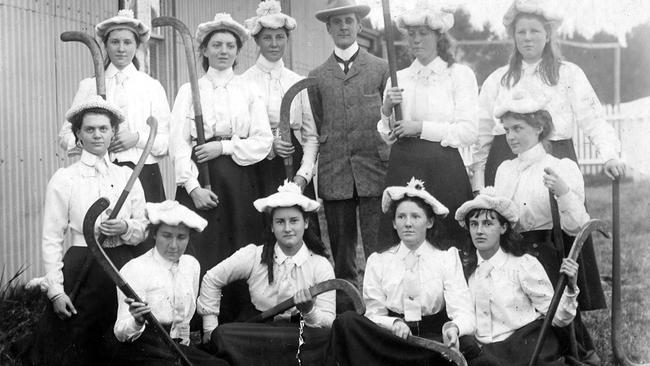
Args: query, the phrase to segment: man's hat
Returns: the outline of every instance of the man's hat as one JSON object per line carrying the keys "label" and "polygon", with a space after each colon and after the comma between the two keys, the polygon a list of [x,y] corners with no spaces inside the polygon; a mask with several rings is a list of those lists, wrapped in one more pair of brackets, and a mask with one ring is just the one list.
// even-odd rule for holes
{"label": "man's hat", "polygon": [[367,5],[357,5],[356,0],[329,0],[328,3],[327,8],[316,12],[315,16],[319,21],[327,23],[329,18],[332,16],[351,13],[357,13],[361,19],[368,15],[370,11],[370,7]]}

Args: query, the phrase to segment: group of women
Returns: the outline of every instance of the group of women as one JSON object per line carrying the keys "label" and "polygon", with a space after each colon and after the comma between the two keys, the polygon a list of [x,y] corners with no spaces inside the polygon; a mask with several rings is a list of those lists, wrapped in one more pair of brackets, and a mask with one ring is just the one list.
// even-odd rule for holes
{"label": "group of women", "polygon": [[[51,301],[36,338],[33,364],[175,364],[176,358],[147,326],[142,315],[152,311],[196,364],[249,364],[261,359],[296,361],[286,350],[298,350],[300,359],[344,365],[421,363],[434,364],[445,361],[407,341],[411,334],[437,338],[460,350],[473,365],[524,364],[553,294],[552,282],[563,272],[572,278],[553,322],[559,331],[545,345],[540,364],[564,364],[562,341],[568,323],[574,322],[583,362],[596,362],[593,345],[577,311],[605,307],[592,247],[587,243],[579,263],[563,259],[551,230],[561,228],[566,236],[576,234],[589,217],[584,206],[584,184],[570,139],[576,123],[589,135],[605,161],[605,172],[614,178],[625,173],[616,138],[584,73],[574,64],[561,60],[554,36],[561,19],[544,1],[515,0],[503,20],[515,42],[511,62],[488,76],[479,94],[473,70],[454,61],[447,32],[453,25],[453,13],[426,3],[396,19],[416,59],[396,76],[400,87],[387,87],[376,130],[392,146],[382,205],[381,249],[368,258],[363,285],[366,317],[346,313],[336,318],[334,292],[312,297],[307,288],[335,276],[318,232],[312,180],[318,152],[318,135],[306,92],[301,93],[291,106],[291,143],[283,142],[278,131],[280,101],[288,88],[302,77],[284,67],[282,56],[296,21],[280,11],[279,1],[261,1],[256,15],[242,25],[223,12],[197,27],[196,38],[205,75],[198,80],[206,143],[198,146],[190,84],[181,86],[171,113],[161,84],[139,70],[135,50],[150,37],[150,29],[126,10],[96,25],[96,33],[106,49],[107,100],[95,95],[93,78],[83,80],[59,135],[62,148],[80,150],[80,161],[56,172],[47,187],[42,245],[47,275],[38,283]],[[80,268],[88,255],[80,226],[87,208],[99,197],[117,198],[131,170],[142,152],[150,130],[145,121],[151,114],[158,119],[159,132],[145,166],[117,219],[102,219],[96,231],[107,236],[107,254],[145,302],[124,298],[96,265],[83,280]],[[236,323],[220,325],[225,308],[239,310],[229,320],[242,321],[292,296],[297,306],[275,317],[276,327]],[[240,50],[251,34],[261,51],[256,64],[240,76],[232,71]],[[168,153],[175,167],[177,202],[165,200],[158,161]],[[187,347],[194,311],[203,316],[203,350]],[[239,297],[222,295],[228,284],[244,280],[250,304],[242,307]],[[294,155],[300,163],[292,182],[284,182],[282,158]],[[471,180],[458,148],[475,146]],[[76,300],[68,297],[77,280],[86,281]],[[211,186],[200,186],[205,177],[198,166],[206,164]],[[400,104],[403,118],[396,121],[392,109]],[[301,355],[297,337],[306,342]],[[150,245],[141,247],[148,230]],[[64,241],[73,245],[64,255]],[[329,347],[309,348],[315,342]]]}

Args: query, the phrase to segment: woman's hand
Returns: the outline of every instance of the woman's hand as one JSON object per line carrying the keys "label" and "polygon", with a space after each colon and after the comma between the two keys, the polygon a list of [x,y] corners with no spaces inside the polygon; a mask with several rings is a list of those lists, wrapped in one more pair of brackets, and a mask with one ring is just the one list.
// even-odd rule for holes
{"label": "woman's hand", "polygon": [[206,210],[211,209],[217,207],[219,201],[218,197],[215,193],[210,190],[200,187],[198,187],[190,192],[190,197],[191,197],[196,208],[202,210]]}
{"label": "woman's hand", "polygon": [[292,143],[288,142],[286,142],[278,138],[276,138],[273,142],[273,149],[276,155],[281,156],[279,157],[285,158],[291,155],[295,152],[295,149]]}
{"label": "woman's hand", "polygon": [[102,222],[99,226],[99,231],[103,234],[107,236],[116,236],[121,235],[127,232],[128,225],[126,221],[122,219],[111,219]]}
{"label": "woman's hand", "polygon": [[196,157],[198,163],[203,163],[216,158],[222,155],[223,151],[222,143],[218,141],[213,141],[200,145],[196,146],[194,149],[194,153]]}
{"label": "woman's hand", "polygon": [[577,288],[577,279],[579,264],[575,260],[568,258],[564,258],[561,265],[560,273],[566,274],[569,280],[568,285],[571,292],[575,293]]}
{"label": "woman's hand", "polygon": [[313,308],[313,302],[314,302],[309,289],[304,289],[297,291],[293,298],[297,308],[302,315],[309,313]]}
{"label": "woman's hand", "polygon": [[605,173],[610,179],[614,180],[617,178],[626,176],[626,164],[622,161],[618,159],[611,159],[604,163],[603,168]]}
{"label": "woman's hand", "polygon": [[401,120],[403,121],[396,121],[394,127],[391,134],[398,138],[415,137],[420,137],[422,130],[422,121]]}
{"label": "woman's hand", "polygon": [[386,91],[382,107],[382,113],[386,116],[392,115],[394,106],[402,103],[402,96],[403,88],[395,87],[389,87]]}
{"label": "woman's hand", "polygon": [[549,167],[544,169],[545,173],[543,179],[544,184],[555,196],[559,197],[569,192],[569,187],[564,181],[554,170]]}
{"label": "woman's hand", "polygon": [[143,326],[145,322],[144,315],[150,313],[151,311],[150,307],[146,303],[142,302],[137,302],[131,298],[127,298],[123,301],[129,306],[129,311],[134,318],[138,326]]}
{"label": "woman's hand", "polygon": [[293,177],[293,182],[299,186],[303,192],[307,184],[307,180],[304,177],[297,175]]}
{"label": "woman's hand", "polygon": [[112,153],[116,153],[128,150],[135,146],[139,139],[139,133],[134,133],[125,128],[126,129],[120,129],[113,139],[109,146],[108,151]]}
{"label": "woman's hand", "polygon": [[443,327],[443,341],[446,346],[458,350],[459,348],[459,329],[455,324],[447,327]]}
{"label": "woman's hand", "polygon": [[69,319],[72,315],[76,315],[77,313],[76,309],[72,303],[69,297],[64,293],[63,293],[52,299],[53,310],[56,315],[61,319]]}
{"label": "woman's hand", "polygon": [[202,341],[203,344],[207,344],[207,343],[211,342],[211,335],[214,330],[210,331],[205,331],[203,332]]}
{"label": "woman's hand", "polygon": [[408,336],[411,335],[411,331],[407,324],[401,319],[396,319],[393,324],[392,327],[392,332],[394,335],[403,339],[407,339]]}

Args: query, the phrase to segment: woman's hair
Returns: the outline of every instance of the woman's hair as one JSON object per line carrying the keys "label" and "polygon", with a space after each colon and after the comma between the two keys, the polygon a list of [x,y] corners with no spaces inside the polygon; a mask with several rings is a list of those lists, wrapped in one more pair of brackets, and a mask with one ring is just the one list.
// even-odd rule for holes
{"label": "woman's hair", "polygon": [[[226,33],[230,34],[235,38],[237,47],[237,54],[243,46],[243,43],[239,36],[238,36],[233,32],[229,30],[225,29],[218,29],[211,32],[204,38],[199,47],[201,54],[202,62],[202,68],[207,72],[209,68],[209,59],[202,54],[202,52],[206,49],[211,38],[217,33]],[[233,69],[237,64],[236,59],[233,65]]]}
{"label": "woman's hair", "polygon": [[529,125],[535,128],[541,128],[542,132],[539,136],[539,141],[543,142],[547,140],[554,128],[554,125],[552,121],[552,117],[548,111],[544,110],[540,110],[532,113],[518,113],[509,111],[503,114],[500,119],[502,121],[507,118],[511,118],[524,121]]}
{"label": "woman's hair", "polygon": [[520,19],[524,17],[536,19],[542,23],[550,40],[545,45],[542,54],[542,59],[537,69],[543,82],[550,86],[557,85],[559,78],[559,71],[562,61],[561,54],[554,28],[550,22],[540,15],[527,13],[518,13],[508,30],[514,42],[513,49],[509,62],[509,67],[507,71],[501,79],[501,84],[506,87],[510,88],[517,84],[521,78],[523,57],[517,47],[515,36],[515,31],[516,25]]}
{"label": "woman's hair", "polygon": [[[267,237],[263,246],[261,257],[261,264],[265,264],[267,267],[269,284],[273,283],[274,279],[273,271],[274,261],[274,247],[277,240],[274,234],[271,230],[267,230]],[[305,231],[302,239],[309,250],[315,254],[328,258],[325,245],[314,231],[313,225],[309,225]],[[307,214],[301,206],[296,205],[291,207],[298,209],[301,213],[306,223],[309,224],[310,221]],[[272,227],[273,214],[277,208],[273,208],[270,214],[271,226]]]}
{"label": "woman's hair", "polygon": [[[262,33],[265,29],[269,29],[273,30],[273,28],[263,27],[258,33],[253,36],[253,37],[256,42],[257,43]],[[283,29],[285,33],[287,38],[289,38],[290,34],[290,32],[287,28],[283,27],[280,29]]]}
{"label": "woman's hair", "polygon": [[[129,30],[133,33],[136,43],[136,51],[140,44],[140,39],[138,35],[133,31],[129,29],[125,28],[119,28],[121,31],[121,29],[125,29]],[[133,56],[132,62],[137,70],[140,70],[140,66],[139,61],[135,55]],[[103,43],[106,50],[106,48],[109,36],[114,30],[107,33],[106,34],[103,39]],[[109,59],[108,54],[104,61],[104,69],[107,69],[111,62],[110,57]]]}
{"label": "woman's hair", "polygon": [[[485,208],[477,208],[468,212],[468,213],[465,217],[465,224],[468,229],[470,219],[479,217],[484,214],[488,218],[492,219],[496,218],[501,226],[506,225],[506,230],[500,237],[500,246],[503,251],[518,257],[522,256],[525,252],[522,241],[521,235],[514,231],[509,223],[501,214],[494,210]],[[470,258],[468,262],[470,267],[467,273],[468,277],[475,270],[478,260],[475,250],[469,252]]]}
{"label": "woman's hair", "polygon": [[83,118],[88,114],[91,113],[104,115],[108,117],[110,121],[111,126],[115,131],[116,134],[119,129],[120,122],[117,117],[105,109],[101,108],[89,108],[80,113],[76,114],[73,118],[70,119],[73,135],[74,133],[75,137],[80,130],[83,122]]}
{"label": "woman's hair", "polygon": [[[394,222],[397,208],[402,202],[413,202],[425,212],[427,219],[434,219],[434,224],[432,228],[427,228],[425,237],[427,241],[437,248],[443,250],[447,249],[452,245],[449,241],[444,239],[446,232],[441,217],[435,214],[432,207],[419,197],[404,196],[403,198],[392,202],[388,212],[386,213]],[[392,247],[401,240],[396,230],[392,229],[393,239],[388,246],[378,248],[378,252],[382,252]]]}
{"label": "woman's hair", "polygon": [[453,42],[451,36],[446,33],[442,33],[438,30],[434,30],[437,37],[437,42],[436,47],[438,56],[448,64],[448,67],[451,67],[456,61],[454,56],[452,52]]}

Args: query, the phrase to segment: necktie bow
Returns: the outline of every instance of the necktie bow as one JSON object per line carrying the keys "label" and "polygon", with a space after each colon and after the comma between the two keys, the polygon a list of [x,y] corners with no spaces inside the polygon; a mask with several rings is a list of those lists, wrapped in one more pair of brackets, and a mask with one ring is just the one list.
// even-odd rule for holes
{"label": "necktie bow", "polygon": [[350,64],[355,61],[356,58],[359,52],[358,50],[356,53],[351,56],[348,60],[344,60],[335,54],[334,55],[335,58],[337,62],[343,64],[344,68],[343,71],[346,75],[347,74],[350,68]]}

